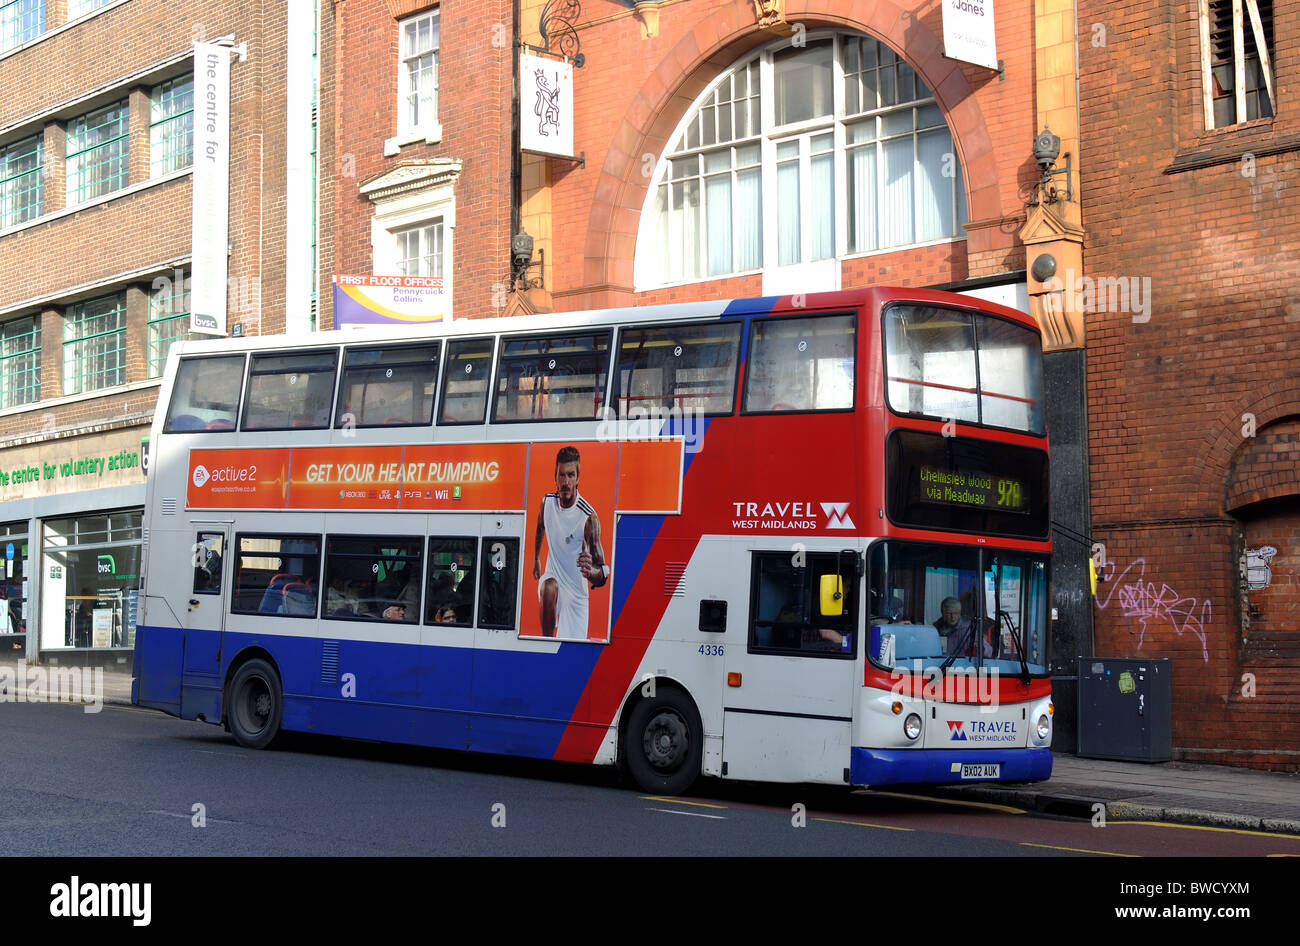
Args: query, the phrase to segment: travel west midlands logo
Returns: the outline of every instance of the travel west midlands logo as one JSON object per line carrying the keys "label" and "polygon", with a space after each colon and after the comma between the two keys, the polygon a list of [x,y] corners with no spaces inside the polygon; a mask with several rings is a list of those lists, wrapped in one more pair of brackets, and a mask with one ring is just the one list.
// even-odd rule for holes
{"label": "travel west midlands logo", "polygon": [[948,720],[947,725],[950,731],[950,741],[974,741],[984,743],[997,742],[1010,743],[1017,739],[1015,722],[1000,720],[983,721],[979,720]]}

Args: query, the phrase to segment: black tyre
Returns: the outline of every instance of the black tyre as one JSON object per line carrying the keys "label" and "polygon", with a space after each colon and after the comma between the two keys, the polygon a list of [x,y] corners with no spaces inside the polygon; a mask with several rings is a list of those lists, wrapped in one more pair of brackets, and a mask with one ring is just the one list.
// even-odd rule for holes
{"label": "black tyre", "polygon": [[626,771],[641,789],[656,794],[677,794],[686,790],[699,775],[703,753],[703,732],[698,713],[691,699],[682,691],[672,688],[660,688],[656,696],[637,703],[631,711],[625,731],[623,757]]}
{"label": "black tyre", "polygon": [[279,731],[282,717],[282,688],[278,673],[266,660],[252,659],[240,666],[229,684],[226,717],[230,730],[240,745],[249,748],[260,749],[268,747],[274,740]]}

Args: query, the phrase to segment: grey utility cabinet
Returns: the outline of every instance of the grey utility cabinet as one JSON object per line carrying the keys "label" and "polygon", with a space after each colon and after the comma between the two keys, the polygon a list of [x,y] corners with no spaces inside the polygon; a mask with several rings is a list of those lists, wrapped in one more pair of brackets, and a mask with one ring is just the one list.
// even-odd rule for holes
{"label": "grey utility cabinet", "polygon": [[1079,661],[1078,692],[1078,755],[1083,757],[1144,762],[1168,761],[1171,757],[1171,669],[1169,658],[1156,659],[1081,657]]}

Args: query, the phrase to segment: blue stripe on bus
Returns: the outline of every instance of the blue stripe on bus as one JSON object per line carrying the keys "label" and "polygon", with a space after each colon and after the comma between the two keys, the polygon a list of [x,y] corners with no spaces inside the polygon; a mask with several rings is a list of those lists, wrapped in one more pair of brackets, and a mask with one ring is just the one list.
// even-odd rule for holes
{"label": "blue stripe on bus", "polygon": [[778,296],[766,296],[757,298],[737,299],[731,300],[723,311],[721,318],[737,318],[749,315],[764,315],[770,313],[782,297]]}
{"label": "blue stripe on bus", "polygon": [[[551,758],[570,720],[585,721],[587,713],[577,706],[603,647],[584,643],[561,643],[555,653],[337,640],[338,667],[322,675],[323,639],[225,632],[221,650],[234,660],[254,646],[267,652],[280,670],[284,695],[284,725],[286,729],[455,749]],[[212,637],[218,633],[144,625],[137,629],[135,695],[139,705],[153,707],[189,719],[201,714],[214,723],[230,660],[224,661],[219,675],[188,672],[179,681],[176,675],[187,638]],[[211,641],[193,641],[197,646],[211,649]]]}
{"label": "blue stripe on bus", "polygon": [[624,515],[619,520],[618,542],[612,574],[613,584],[611,595],[611,627],[616,624],[622,609],[639,575],[645,560],[663,524],[665,516],[643,515]]}
{"label": "blue stripe on bus", "polygon": [[853,785],[875,785],[925,783],[962,783],[960,764],[993,763],[1001,765],[999,779],[965,780],[964,784],[973,784],[977,781],[1038,781],[1050,778],[1052,767],[1051,750],[1046,748],[966,750],[885,749],[854,747],[851,752],[850,780]]}

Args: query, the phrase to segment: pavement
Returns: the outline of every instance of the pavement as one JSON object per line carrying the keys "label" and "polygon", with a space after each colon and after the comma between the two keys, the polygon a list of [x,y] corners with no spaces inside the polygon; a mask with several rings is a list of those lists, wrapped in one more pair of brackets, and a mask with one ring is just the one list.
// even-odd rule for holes
{"label": "pavement", "polygon": [[[1107,821],[1148,821],[1220,827],[1300,836],[1300,775],[1224,766],[1181,762],[1139,763],[1091,759],[1055,752],[1052,779],[1039,783],[994,783],[926,787],[920,790],[935,796],[998,803],[1048,814],[1094,819],[1103,805]],[[132,676],[129,663],[105,668],[102,678],[102,700],[109,704],[130,705]],[[2,654],[0,668],[7,681],[16,679],[16,658]],[[0,701],[13,701],[14,695],[5,691]]]}

